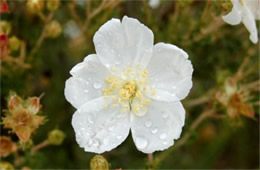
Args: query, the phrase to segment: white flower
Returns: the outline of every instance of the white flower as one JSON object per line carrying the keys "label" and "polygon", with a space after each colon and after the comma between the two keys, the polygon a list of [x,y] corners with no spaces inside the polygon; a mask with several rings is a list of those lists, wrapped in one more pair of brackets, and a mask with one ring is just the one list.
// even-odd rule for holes
{"label": "white flower", "polygon": [[154,9],[158,8],[160,4],[160,0],[149,0],[149,6]]}
{"label": "white flower", "polygon": [[101,153],[115,148],[125,140],[131,130],[134,141],[138,149],[145,153],[151,153],[158,150],[163,150],[168,148],[173,145],[173,140],[179,138],[184,124],[185,115],[185,111],[180,101],[187,96],[192,86],[192,76],[193,68],[186,52],[179,48],[173,45],[163,43],[153,44],[154,39],[152,31],[137,20],[125,16],[121,22],[117,19],[113,19],[105,23],[94,35],[94,43],[97,54],[93,54],[86,57],[84,61],[74,66],[70,72],[72,76],[66,81],[65,94],[66,99],[77,109],[72,119],[72,124],[76,134],[76,139],[79,145],[89,152]]}
{"label": "white flower", "polygon": [[232,25],[236,25],[240,23],[242,21],[245,26],[250,33],[250,39],[253,43],[257,43],[258,41],[257,28],[255,20],[259,20],[260,18],[260,0],[231,0],[231,1],[233,5],[232,11],[228,14],[222,17],[225,22]]}

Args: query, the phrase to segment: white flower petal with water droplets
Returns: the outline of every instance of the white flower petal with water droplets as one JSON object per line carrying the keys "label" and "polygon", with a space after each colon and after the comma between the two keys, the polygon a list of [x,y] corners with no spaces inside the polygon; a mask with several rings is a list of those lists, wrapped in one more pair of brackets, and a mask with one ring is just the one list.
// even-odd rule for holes
{"label": "white flower petal with water droplets", "polygon": [[181,100],[187,96],[192,86],[192,79],[193,68],[187,54],[181,49],[173,45],[163,43],[159,43],[154,46],[153,53],[152,57],[147,67],[148,72],[149,70],[149,75],[151,87],[154,87],[155,91],[154,95],[147,93],[148,96],[156,100],[165,101],[174,101]]}
{"label": "white flower petal with water droplets", "polygon": [[[128,135],[130,127],[129,118],[129,114],[125,113],[124,115],[119,108],[110,107],[111,101],[111,97],[100,97],[85,104],[78,109],[73,116],[72,123],[74,129],[76,134],[76,139],[79,145],[83,148],[88,152],[103,153],[103,152],[112,150],[124,141]],[[108,107],[104,107],[104,105],[108,105]]]}
{"label": "white flower petal with water droplets", "polygon": [[133,138],[136,145],[139,150],[146,153],[151,153],[158,150],[163,150],[173,145],[173,140],[179,138],[184,121],[185,112],[179,100],[183,99],[189,92],[192,85],[191,77],[193,69],[186,53],[178,47],[168,44],[160,43],[153,46],[153,34],[151,30],[134,18],[129,18],[125,16],[121,22],[117,19],[113,19],[107,22],[98,30],[94,36],[94,43],[97,54],[90,55],[84,59],[84,61],[76,65],[70,72],[72,76],[66,81],[65,94],[66,99],[75,107],[78,109],[73,116],[72,123],[78,144],[88,152],[102,153],[110,150],[116,147],[125,140],[131,127]]}
{"label": "white flower petal with water droplets", "polygon": [[131,129],[134,141],[136,145],[139,150],[145,153],[152,153],[155,151],[164,150],[168,148],[173,145],[175,139],[179,138],[184,124],[185,114],[185,110],[180,102],[168,102],[152,101],[148,109],[147,114],[141,117],[136,116],[135,115],[131,121]]}
{"label": "white flower petal with water droplets", "polygon": [[149,61],[152,53],[153,41],[153,34],[151,30],[142,24],[137,20],[132,18],[124,17],[122,23],[117,19],[112,19],[101,26],[99,30],[95,33],[94,38],[95,49],[100,60],[105,66],[110,67],[115,67],[119,68],[132,66],[138,62],[141,65],[146,65]]}
{"label": "white flower petal with water droplets", "polygon": [[109,73],[107,69],[100,63],[97,57],[97,55],[88,55],[84,61],[74,66],[70,72],[73,76],[66,81],[65,92],[65,96],[68,101],[76,108],[80,108],[79,107],[87,102],[103,95],[103,94],[100,88],[105,85],[104,79]]}

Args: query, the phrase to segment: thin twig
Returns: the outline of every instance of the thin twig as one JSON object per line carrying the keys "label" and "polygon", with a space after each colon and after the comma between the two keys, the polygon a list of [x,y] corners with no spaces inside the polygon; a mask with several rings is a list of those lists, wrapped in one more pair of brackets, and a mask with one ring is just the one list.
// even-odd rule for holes
{"label": "thin twig", "polygon": [[31,61],[33,57],[36,53],[40,47],[46,37],[46,32],[48,23],[51,21],[54,16],[55,13],[53,12],[51,12],[48,16],[46,20],[45,24],[42,30],[41,34],[38,39],[35,45],[29,55],[28,60]]}
{"label": "thin twig", "polygon": [[32,155],[37,151],[49,145],[49,142],[47,141],[43,141],[43,142],[33,147],[32,146],[31,153]]}
{"label": "thin twig", "polygon": [[73,19],[77,24],[80,28],[82,31],[84,28],[83,23],[82,23],[80,18],[77,14],[75,10],[75,6],[76,6],[75,0],[72,0],[69,4],[69,6],[68,4],[70,14]]}
{"label": "thin twig", "polygon": [[194,38],[194,41],[197,42],[199,41],[210,34],[211,34],[215,31],[217,30],[225,24],[222,18],[221,17],[217,17],[219,18],[215,19],[215,22],[213,22],[207,27],[203,29],[202,29],[200,34]]}

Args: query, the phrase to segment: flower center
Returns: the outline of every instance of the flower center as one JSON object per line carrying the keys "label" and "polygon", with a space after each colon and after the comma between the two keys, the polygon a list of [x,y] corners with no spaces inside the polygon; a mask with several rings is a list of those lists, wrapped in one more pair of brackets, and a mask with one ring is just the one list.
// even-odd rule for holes
{"label": "flower center", "polygon": [[132,80],[128,82],[124,85],[123,86],[120,90],[119,94],[120,98],[124,99],[125,100],[130,100],[134,98],[136,96],[137,90],[138,89],[136,83]]}
{"label": "flower center", "polygon": [[[132,111],[137,115],[141,112],[146,112],[146,107],[150,104],[150,100],[146,96],[145,98],[145,93],[152,93],[150,94],[154,96],[155,90],[151,88],[149,88],[148,83],[149,85],[148,71],[144,69],[141,69],[138,65],[133,68],[129,68],[123,69],[123,72],[119,70],[118,72],[116,68],[111,68],[111,70],[112,74],[108,77],[105,80],[108,86],[109,87],[102,89],[104,96],[113,96],[112,99],[112,103],[113,101],[112,107],[114,107],[121,106],[123,114],[129,110]],[[103,106],[108,108],[108,105]]]}

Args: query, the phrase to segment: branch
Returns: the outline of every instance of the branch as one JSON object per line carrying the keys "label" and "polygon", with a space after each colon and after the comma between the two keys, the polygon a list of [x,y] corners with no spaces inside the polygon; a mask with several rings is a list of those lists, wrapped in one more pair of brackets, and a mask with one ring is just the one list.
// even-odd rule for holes
{"label": "branch", "polygon": [[31,51],[29,55],[28,60],[31,61],[38,50],[46,37],[46,31],[48,23],[51,21],[54,16],[55,13],[53,12],[51,12],[48,16],[46,20],[45,24],[42,30],[41,34],[38,39],[35,45]]}

